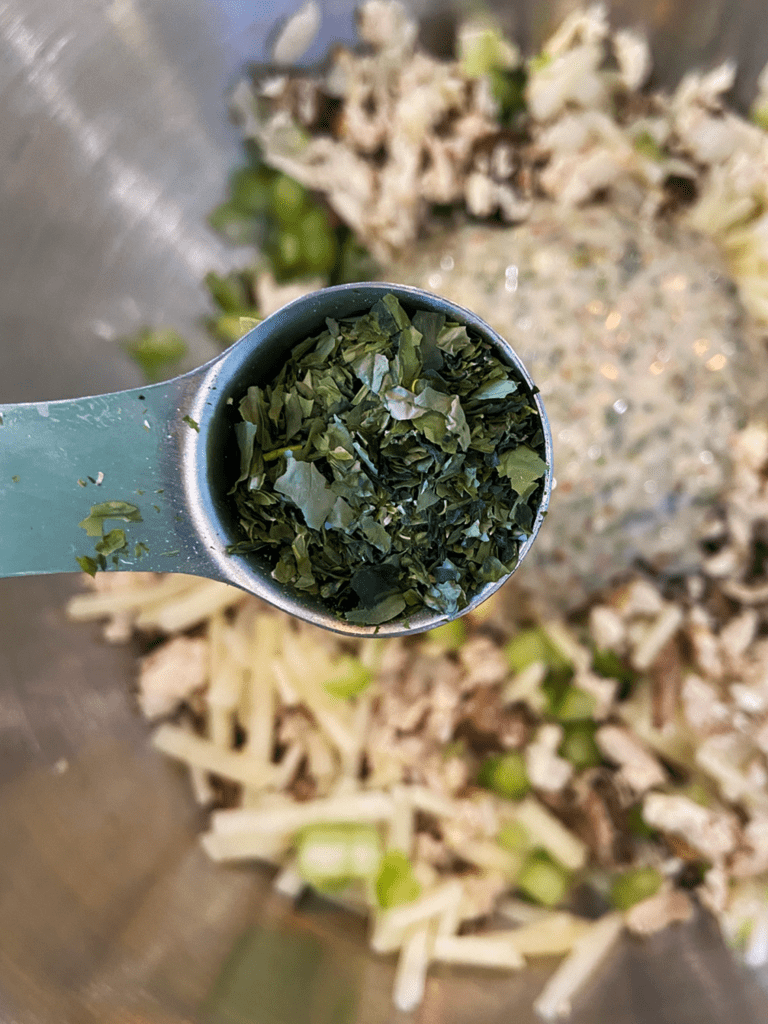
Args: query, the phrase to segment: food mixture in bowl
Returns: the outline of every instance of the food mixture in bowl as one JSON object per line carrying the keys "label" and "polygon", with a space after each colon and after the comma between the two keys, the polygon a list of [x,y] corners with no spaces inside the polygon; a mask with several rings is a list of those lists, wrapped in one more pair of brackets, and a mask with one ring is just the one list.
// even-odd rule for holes
{"label": "food mixture in bowl", "polygon": [[[561,1017],[624,931],[644,936],[690,918],[698,904],[715,914],[726,940],[754,967],[768,962],[768,428],[765,412],[768,314],[768,78],[765,74],[749,121],[730,111],[725,100],[736,70],[728,65],[686,78],[670,96],[646,89],[651,56],[636,32],[612,32],[600,7],[570,15],[537,57],[527,60],[488,23],[462,27],[455,61],[440,61],[416,49],[416,30],[400,5],[373,0],[360,11],[361,52],[339,51],[321,77],[275,76],[238,87],[234,105],[245,134],[259,145],[251,167],[236,174],[214,222],[233,239],[258,238],[264,257],[255,269],[209,281],[220,310],[213,329],[225,339],[302,291],[361,272],[362,246],[379,261],[379,277],[418,284],[472,308],[511,341],[540,383],[553,426],[557,484],[548,520],[523,572],[472,614],[418,638],[349,640],[292,621],[225,585],[178,576],[101,574],[68,608],[73,619],[107,618],[106,639],[160,641],[140,660],[137,699],[159,749],[188,766],[195,798],[211,812],[202,847],[218,862],[260,861],[273,867],[277,890],[292,898],[309,885],[368,917],[373,952],[396,957],[395,1002],[403,1011],[417,1007],[434,961],[516,972],[533,956],[560,958],[535,1007],[544,1019]],[[588,886],[602,914],[584,917],[573,897]]]}

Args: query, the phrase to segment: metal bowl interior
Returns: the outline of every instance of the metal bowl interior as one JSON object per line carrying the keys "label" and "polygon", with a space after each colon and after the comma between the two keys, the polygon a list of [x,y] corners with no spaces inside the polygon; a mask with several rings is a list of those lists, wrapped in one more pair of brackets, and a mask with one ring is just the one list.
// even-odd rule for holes
{"label": "metal bowl interior", "polygon": [[[251,866],[225,869],[208,863],[195,841],[201,822],[182,773],[151,750],[130,694],[134,652],[102,643],[97,629],[67,623],[62,606],[80,582],[72,576],[0,581],[0,1017],[5,1024],[198,1024],[375,1024],[404,1019],[391,1009],[392,962],[367,954],[362,921],[315,899],[297,911],[270,893],[268,875]],[[205,271],[238,265],[244,254],[228,251],[206,227],[205,214],[218,201],[239,147],[225,116],[225,93],[247,58],[263,59],[266,39],[277,18],[298,4],[203,0],[9,0],[0,7],[0,369],[4,401],[58,399],[141,384],[118,339],[144,322],[176,326],[191,340],[189,367],[216,354],[198,322],[208,309],[201,283]],[[707,918],[643,943],[627,942],[578,1004],[573,1024],[673,1020],[678,1024],[757,1024],[768,1019],[768,1001],[758,978],[735,965]],[[656,48],[659,81],[673,81],[683,70],[732,55],[741,61],[736,100],[745,105],[768,53],[768,28],[762,0],[659,3],[618,1],[611,5],[616,21],[648,25]],[[532,1000],[552,966],[543,961],[515,979],[454,970],[434,972],[418,1019],[443,1024],[533,1022]],[[556,18],[557,4],[499,3],[508,26],[530,46]],[[351,35],[351,0],[327,0],[323,32],[307,59],[316,60],[332,38]],[[426,36],[439,46],[453,8],[421,3]]]}

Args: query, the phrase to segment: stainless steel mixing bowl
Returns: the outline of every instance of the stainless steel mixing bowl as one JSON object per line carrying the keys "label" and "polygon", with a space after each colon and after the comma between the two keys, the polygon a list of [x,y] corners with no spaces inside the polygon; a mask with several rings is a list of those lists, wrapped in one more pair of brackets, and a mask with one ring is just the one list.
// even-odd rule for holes
{"label": "stainless steel mixing bowl", "polygon": [[[194,839],[201,823],[182,774],[146,746],[147,729],[130,700],[132,652],[103,645],[96,630],[66,623],[62,604],[80,585],[75,576],[0,580],[0,1021],[4,1024],[176,1024],[205,1021],[215,1024],[371,1024],[408,1019],[390,1008],[393,963],[367,955],[363,923],[316,900],[296,912],[270,893],[266,877],[254,868],[217,868],[206,861]],[[63,398],[138,385],[141,379],[115,339],[145,322],[177,326],[191,339],[190,367],[214,354],[197,321],[207,308],[201,280],[205,270],[236,265],[243,256],[226,249],[205,226],[205,214],[220,198],[227,171],[237,159],[237,140],[225,117],[225,92],[246,59],[264,57],[266,39],[291,0],[1,0],[0,5],[0,388],[4,402]],[[643,943],[627,941],[579,1003],[573,1023],[761,1024],[768,1019],[768,1000],[758,978],[734,964],[710,921],[704,918]],[[741,62],[736,101],[746,105],[768,53],[765,0],[615,0],[614,20],[645,25],[652,34],[659,81],[674,81],[684,69],[733,55]],[[531,1002],[550,968],[544,963],[513,979],[456,971],[435,971],[417,1020],[434,1024],[533,1022]],[[522,1],[497,4],[509,28],[531,46],[557,17],[556,5]],[[322,0],[324,30],[307,58],[316,59],[331,39],[352,35],[350,0]],[[420,3],[427,36],[438,46],[450,8]]]}

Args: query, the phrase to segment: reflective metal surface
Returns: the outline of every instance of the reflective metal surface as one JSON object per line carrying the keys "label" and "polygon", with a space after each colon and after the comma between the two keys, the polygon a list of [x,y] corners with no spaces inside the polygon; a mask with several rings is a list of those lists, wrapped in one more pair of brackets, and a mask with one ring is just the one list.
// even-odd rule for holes
{"label": "reflective metal surface", "polygon": [[[132,651],[103,645],[96,630],[67,624],[61,608],[78,579],[64,576],[0,581],[0,1015],[3,1024],[181,1024],[187,1022],[282,1024],[380,1024],[408,1019],[391,1009],[392,962],[367,956],[361,922],[314,902],[300,917],[269,893],[263,874],[249,868],[221,869],[207,863],[194,842],[200,823],[183,775],[150,750],[130,696]],[[144,322],[176,326],[191,339],[190,367],[215,355],[197,322],[207,307],[200,283],[204,271],[240,263],[205,227],[204,214],[219,199],[227,170],[237,158],[236,139],[226,123],[224,93],[245,58],[263,58],[266,34],[290,4],[244,0],[0,0],[0,402],[47,401],[140,385],[138,371],[127,361],[115,339]],[[646,943],[627,942],[576,1008],[574,1024],[661,1022],[672,1024],[757,1024],[768,1019],[768,1002],[755,977],[735,965],[704,918]],[[722,55],[741,57],[737,99],[745,105],[768,53],[764,0],[672,2],[617,0],[616,20],[652,27],[661,82]],[[549,968],[543,963],[517,979],[441,970],[432,975],[418,1020],[435,1024],[534,1022],[530,1005]],[[536,40],[553,19],[553,5],[501,3],[504,18],[525,39]],[[351,32],[351,3],[325,0],[324,32],[307,59],[315,59],[333,35]],[[448,19],[443,5],[426,32],[438,43]]]}

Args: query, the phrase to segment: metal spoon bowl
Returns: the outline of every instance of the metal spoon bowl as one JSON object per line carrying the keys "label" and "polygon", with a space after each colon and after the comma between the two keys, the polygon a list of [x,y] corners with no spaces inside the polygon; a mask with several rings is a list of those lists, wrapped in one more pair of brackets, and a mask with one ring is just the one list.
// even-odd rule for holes
{"label": "metal spoon bowl", "polygon": [[[395,621],[378,627],[354,625],[338,618],[321,601],[275,582],[266,563],[255,556],[229,555],[226,548],[240,538],[235,508],[228,492],[238,473],[239,455],[233,432],[239,400],[250,385],[268,383],[296,343],[324,329],[326,317],[343,318],[364,312],[386,293],[394,293],[409,314],[421,309],[443,313],[478,333],[494,345],[502,359],[515,368],[542,420],[548,471],[531,534],[520,546],[518,566],[530,548],[546,513],[552,484],[552,441],[545,410],[533,383],[513,348],[473,313],[438,296],[410,287],[377,282],[324,288],[286,305],[209,363],[170,381],[110,394],[65,401],[0,406],[0,507],[3,523],[0,538],[0,577],[78,571],[77,556],[93,555],[93,542],[79,525],[94,505],[110,501],[128,502],[139,510],[141,522],[108,521],[107,528],[124,528],[129,548],[116,556],[119,571],[181,572],[230,583],[305,621],[344,634],[390,636],[426,631],[451,619],[425,608],[404,623]],[[460,615],[478,606],[505,582],[506,578],[481,588]]]}

